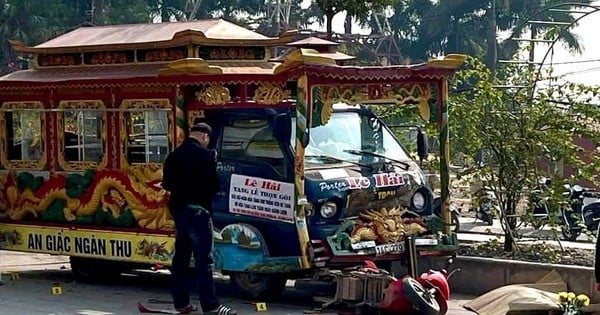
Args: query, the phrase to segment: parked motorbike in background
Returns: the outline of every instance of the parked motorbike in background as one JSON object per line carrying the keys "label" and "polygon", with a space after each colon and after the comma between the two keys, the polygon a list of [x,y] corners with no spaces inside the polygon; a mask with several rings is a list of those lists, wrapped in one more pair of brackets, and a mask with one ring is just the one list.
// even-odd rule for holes
{"label": "parked motorbike in background", "polygon": [[[587,203],[583,200],[597,194],[591,192],[579,185],[564,184],[562,195],[569,203],[560,207],[558,215],[558,224],[561,229],[563,239],[567,241],[575,241],[586,228],[593,233],[596,233],[600,219],[600,201],[596,200],[595,202]],[[544,196],[543,191],[551,186],[551,180],[547,178],[541,178],[538,187],[532,191],[531,200],[533,203],[532,216],[532,226],[537,229],[541,228],[550,221],[550,214],[551,200],[550,196]]]}
{"label": "parked motorbike in background", "polygon": [[[460,228],[460,224],[459,220],[461,209],[452,203],[450,203],[451,219],[451,227],[452,231],[456,233],[458,232]],[[441,205],[442,201],[441,196],[438,196],[434,198],[433,203],[433,213],[437,216],[441,218],[442,217],[441,210]]]}
{"label": "parked motorbike in background", "polygon": [[598,238],[598,231],[600,220],[600,192],[585,192],[584,197],[583,216],[585,225],[589,231],[591,231]]}
{"label": "parked motorbike in background", "polygon": [[551,179],[545,177],[541,177],[538,181],[538,185],[531,191],[529,199],[532,206],[532,217],[530,223],[535,229],[540,229],[547,224],[548,224],[550,216],[550,204],[551,196],[544,196],[544,191],[550,187],[551,183]]}
{"label": "parked motorbike in background", "polygon": [[489,188],[483,187],[475,192],[474,196],[475,204],[475,218],[487,223],[489,226],[493,225],[493,220],[498,214],[500,210],[499,206],[497,202],[494,194]]}

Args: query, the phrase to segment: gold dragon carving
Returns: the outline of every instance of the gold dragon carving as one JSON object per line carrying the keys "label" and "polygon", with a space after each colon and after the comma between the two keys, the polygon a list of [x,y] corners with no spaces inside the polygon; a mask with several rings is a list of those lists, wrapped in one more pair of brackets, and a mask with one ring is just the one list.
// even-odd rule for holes
{"label": "gold dragon carving", "polygon": [[229,89],[224,86],[220,85],[209,85],[201,90],[200,92],[196,92],[196,96],[198,101],[205,103],[207,105],[222,105],[232,100],[231,98]]}
{"label": "gold dragon carving", "polygon": [[325,125],[329,120],[333,111],[333,104],[340,102],[346,103],[350,105],[367,104],[371,103],[376,104],[389,103],[398,104],[417,103],[420,114],[425,121],[429,121],[430,117],[429,100],[432,94],[430,85],[425,84],[415,84],[408,86],[399,86],[391,85],[382,87],[382,91],[378,97],[370,97],[368,87],[366,86],[322,86],[318,87],[323,105],[323,109],[321,113],[321,121]]}
{"label": "gold dragon carving", "polygon": [[5,211],[0,213],[0,218],[9,218],[13,220],[21,220],[28,216],[38,217],[52,205],[56,200],[65,200],[64,215],[68,221],[75,221],[77,217],[93,215],[98,211],[110,211],[115,218],[119,217],[127,205],[132,212],[139,226],[146,229],[174,230],[174,224],[168,208],[166,191],[156,187],[150,187],[149,183],[156,182],[157,178],[162,177],[162,171],[154,171],[150,169],[132,169],[133,175],[119,174],[103,176],[88,189],[92,191],[91,196],[84,201],[79,198],[70,198],[65,187],[58,186],[39,196],[28,188],[18,192],[16,185],[7,185],[7,174],[1,174],[0,179],[0,187],[5,193],[4,198],[0,198],[0,207]]}
{"label": "gold dragon carving", "polygon": [[421,233],[427,231],[423,224],[411,219],[403,219],[402,216],[408,211],[397,208],[389,209],[383,208],[379,211],[373,210],[368,210],[358,214],[362,222],[355,226],[351,234],[350,239],[352,243],[357,243],[363,241],[377,241],[381,244],[395,243],[403,240],[405,236]]}
{"label": "gold dragon carving", "polygon": [[290,98],[291,92],[288,90],[286,90],[282,87],[271,83],[267,83],[259,86],[255,93],[253,100],[258,103],[268,105],[275,105],[280,103],[285,100]]}

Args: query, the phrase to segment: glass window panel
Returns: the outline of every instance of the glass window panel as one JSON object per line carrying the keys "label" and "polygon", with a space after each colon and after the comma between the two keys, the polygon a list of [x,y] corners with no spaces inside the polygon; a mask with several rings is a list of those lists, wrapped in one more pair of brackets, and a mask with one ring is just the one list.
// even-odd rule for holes
{"label": "glass window panel", "polygon": [[127,140],[127,155],[129,163],[163,163],[169,151],[169,142],[168,138],[169,122],[168,111],[146,110],[143,111],[131,112],[125,113],[126,118]]}
{"label": "glass window panel", "polygon": [[64,149],[66,161],[85,161],[98,162],[102,161],[103,156],[102,125],[102,112],[98,111],[82,110],[65,110],[64,114]]}
{"label": "glass window panel", "polygon": [[230,121],[230,123],[223,128],[223,138],[220,155],[224,158],[236,159],[253,162],[261,162],[274,168],[280,175],[284,175],[286,170],[285,158],[278,140],[274,137],[272,127],[268,121],[260,119],[240,119]]}
{"label": "glass window panel", "polygon": [[15,110],[5,114],[7,130],[7,154],[9,160],[39,160],[42,155],[41,118],[42,112],[31,111]]}

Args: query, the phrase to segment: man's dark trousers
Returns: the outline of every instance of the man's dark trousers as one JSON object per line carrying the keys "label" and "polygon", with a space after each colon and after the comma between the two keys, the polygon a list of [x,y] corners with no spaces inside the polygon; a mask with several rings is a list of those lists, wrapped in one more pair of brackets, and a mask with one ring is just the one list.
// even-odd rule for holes
{"label": "man's dark trousers", "polygon": [[216,294],[215,286],[213,280],[213,270],[212,266],[213,262],[211,253],[213,244],[213,226],[211,216],[209,212],[205,210],[199,210],[198,207],[184,206],[173,214],[176,229],[175,252],[172,263],[172,294],[174,298],[174,306],[177,308],[183,308],[189,304],[189,294],[188,277],[191,255],[193,252],[195,261],[195,279],[202,308],[205,312],[215,309],[220,305]]}

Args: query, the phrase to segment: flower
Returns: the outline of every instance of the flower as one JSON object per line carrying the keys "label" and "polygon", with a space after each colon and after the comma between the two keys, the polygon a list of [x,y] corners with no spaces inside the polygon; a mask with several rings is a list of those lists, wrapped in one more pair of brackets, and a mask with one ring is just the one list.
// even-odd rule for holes
{"label": "flower", "polygon": [[563,291],[558,293],[558,297],[559,301],[561,304],[567,301],[567,299],[568,293]]}
{"label": "flower", "polygon": [[584,294],[581,294],[577,296],[576,299],[579,304],[583,306],[588,306],[590,303],[590,298]]}
{"label": "flower", "polygon": [[583,314],[582,308],[590,304],[590,299],[587,295],[583,294],[576,295],[575,293],[571,292],[559,292],[557,295],[557,299],[562,310],[564,315],[579,315]]}

